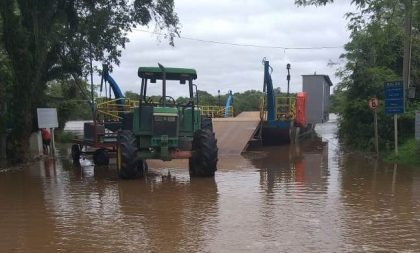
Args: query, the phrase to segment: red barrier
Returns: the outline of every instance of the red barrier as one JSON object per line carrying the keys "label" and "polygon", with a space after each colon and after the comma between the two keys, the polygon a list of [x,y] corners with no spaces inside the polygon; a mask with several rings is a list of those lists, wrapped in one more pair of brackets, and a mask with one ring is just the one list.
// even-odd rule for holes
{"label": "red barrier", "polygon": [[306,127],[305,109],[306,93],[304,92],[298,92],[296,98],[296,112],[295,125],[299,127]]}

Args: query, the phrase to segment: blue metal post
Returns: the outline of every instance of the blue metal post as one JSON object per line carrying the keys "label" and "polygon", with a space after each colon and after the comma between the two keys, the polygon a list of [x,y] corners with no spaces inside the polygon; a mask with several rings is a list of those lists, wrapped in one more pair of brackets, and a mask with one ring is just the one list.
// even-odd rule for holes
{"label": "blue metal post", "polygon": [[229,113],[231,105],[233,101],[233,97],[232,92],[233,91],[229,90],[228,95],[228,97],[226,101],[225,108],[225,113],[224,117],[226,118],[229,117]]}
{"label": "blue metal post", "polygon": [[264,84],[266,87],[267,108],[267,119],[268,121],[272,121],[276,119],[275,114],[275,103],[273,87],[271,76],[269,72],[269,61],[264,61]]}

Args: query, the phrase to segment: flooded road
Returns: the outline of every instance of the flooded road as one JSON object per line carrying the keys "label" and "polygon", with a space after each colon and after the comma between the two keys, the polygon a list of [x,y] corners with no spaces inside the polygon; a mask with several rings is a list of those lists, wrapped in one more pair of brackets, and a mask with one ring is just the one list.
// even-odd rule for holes
{"label": "flooded road", "polygon": [[335,137],[336,125],[334,121],[318,126],[317,131],[320,137],[314,137],[296,146],[275,147],[249,152],[243,156],[221,156],[215,178],[189,178],[187,162],[183,160],[166,163],[158,161],[149,162],[149,175],[143,179],[128,181],[118,180],[114,165],[94,168],[89,160],[83,160],[81,168],[74,167],[69,156],[70,148],[65,145],[58,150],[59,159],[42,161],[37,164],[21,170],[0,173],[0,252],[244,252],[420,252],[420,169],[386,164],[355,154],[342,152]]}

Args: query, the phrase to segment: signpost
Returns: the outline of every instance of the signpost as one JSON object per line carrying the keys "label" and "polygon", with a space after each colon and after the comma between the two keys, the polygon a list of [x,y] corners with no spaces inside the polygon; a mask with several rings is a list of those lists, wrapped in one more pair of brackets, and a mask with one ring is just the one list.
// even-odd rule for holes
{"label": "signpost", "polygon": [[404,113],[404,90],[403,81],[390,81],[384,83],[385,106],[385,113],[389,115],[394,115],[394,131],[395,151],[396,155],[398,155],[398,114]]}
{"label": "signpost", "polygon": [[49,129],[50,132],[52,137],[51,144],[51,148],[53,156],[55,155],[55,147],[54,132],[54,128],[58,128],[58,123],[57,112],[56,108],[37,108],[37,112],[38,126],[41,130],[41,128],[45,128]]}
{"label": "signpost", "polygon": [[368,104],[370,108],[373,112],[374,116],[374,125],[375,143],[375,148],[376,154],[379,154],[378,134],[378,129],[377,112],[377,107],[379,106],[379,102],[377,98],[375,97],[373,97],[369,99]]}

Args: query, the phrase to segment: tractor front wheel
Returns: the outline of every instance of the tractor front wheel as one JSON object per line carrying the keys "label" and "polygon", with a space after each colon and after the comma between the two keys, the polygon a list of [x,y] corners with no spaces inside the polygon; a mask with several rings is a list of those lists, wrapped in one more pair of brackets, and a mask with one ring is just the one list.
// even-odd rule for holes
{"label": "tractor front wheel", "polygon": [[71,154],[73,162],[73,163],[77,165],[80,164],[80,158],[81,152],[80,148],[78,144],[73,144],[71,150]]}
{"label": "tractor front wheel", "polygon": [[200,129],[195,132],[192,145],[193,153],[192,157],[189,160],[189,168],[190,176],[207,177],[213,177],[217,168],[218,154],[217,141],[215,137],[214,133],[206,129]]}
{"label": "tractor front wheel", "polygon": [[97,149],[93,154],[93,160],[95,165],[100,166],[105,166],[109,164],[109,159],[110,159],[108,150],[101,148],[102,149]]}
{"label": "tractor front wheel", "polygon": [[123,179],[134,179],[143,176],[145,167],[145,162],[140,160],[141,161],[136,161],[137,151],[137,142],[135,137],[133,133],[129,130],[123,130],[118,137],[120,157],[121,161],[121,165],[119,175]]}

